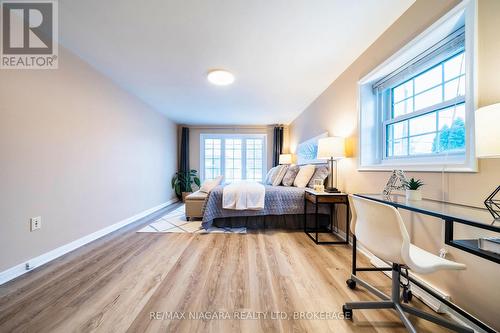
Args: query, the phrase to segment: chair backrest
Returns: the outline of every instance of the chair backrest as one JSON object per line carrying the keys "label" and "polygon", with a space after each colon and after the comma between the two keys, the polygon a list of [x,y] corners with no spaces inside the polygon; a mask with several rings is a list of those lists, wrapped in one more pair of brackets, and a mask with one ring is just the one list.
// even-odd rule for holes
{"label": "chair backrest", "polygon": [[389,205],[351,195],[350,197],[351,203],[353,220],[351,224],[351,231],[356,237],[359,242],[369,251],[381,259],[394,263],[404,264],[408,253],[409,253],[410,239],[403,221],[397,209]]}

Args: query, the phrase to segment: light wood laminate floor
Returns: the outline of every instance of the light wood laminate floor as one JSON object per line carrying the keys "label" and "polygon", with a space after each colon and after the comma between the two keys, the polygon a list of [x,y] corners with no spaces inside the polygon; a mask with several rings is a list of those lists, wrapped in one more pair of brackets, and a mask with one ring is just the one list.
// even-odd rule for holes
{"label": "light wood laminate floor", "polygon": [[[271,332],[406,332],[395,314],[388,310],[354,311],[354,320],[293,319],[294,312],[314,312],[318,315],[330,315],[334,312],[340,312],[344,301],[376,299],[362,288],[352,291],[346,287],[345,280],[349,276],[351,260],[351,248],[346,246],[317,246],[301,232],[273,231],[257,231],[246,234],[151,234],[134,232],[154,218],[153,216],[120,230],[58,259],[0,287],[0,332]],[[214,320],[176,319],[172,320],[152,319],[152,312],[168,313],[174,312],[198,315],[221,311],[223,316],[230,314],[253,315],[258,319],[234,320],[218,319]],[[380,272],[362,274],[368,281],[387,292],[391,281]],[[443,332],[438,326],[410,317],[420,332]],[[262,319],[264,315],[270,316],[272,312],[278,312],[287,319]],[[412,305],[429,310],[414,298]],[[368,265],[366,258],[360,256],[360,264]]]}

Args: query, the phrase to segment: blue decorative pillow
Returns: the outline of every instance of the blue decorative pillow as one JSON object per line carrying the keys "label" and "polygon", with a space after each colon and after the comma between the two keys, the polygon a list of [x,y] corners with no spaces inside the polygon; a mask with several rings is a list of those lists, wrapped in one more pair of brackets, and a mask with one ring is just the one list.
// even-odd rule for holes
{"label": "blue decorative pillow", "polygon": [[271,168],[268,172],[265,179],[264,179],[263,183],[266,185],[272,185],[274,175],[277,170],[278,166]]}

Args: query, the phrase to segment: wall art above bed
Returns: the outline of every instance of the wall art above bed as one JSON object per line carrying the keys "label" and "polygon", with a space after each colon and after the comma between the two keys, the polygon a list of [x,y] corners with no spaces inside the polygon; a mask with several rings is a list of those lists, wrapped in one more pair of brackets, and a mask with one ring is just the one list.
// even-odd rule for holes
{"label": "wall art above bed", "polygon": [[322,134],[307,140],[299,144],[298,144],[296,152],[297,160],[297,165],[312,164],[321,164],[326,162],[325,160],[317,159],[318,143],[318,139],[328,137],[328,131]]}

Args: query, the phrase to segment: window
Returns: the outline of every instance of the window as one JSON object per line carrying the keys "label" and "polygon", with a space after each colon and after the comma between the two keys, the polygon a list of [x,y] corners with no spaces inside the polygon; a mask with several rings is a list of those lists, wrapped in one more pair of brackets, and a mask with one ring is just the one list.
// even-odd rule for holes
{"label": "window", "polygon": [[204,164],[204,174],[206,179],[213,179],[217,177],[217,176],[221,174],[221,139],[206,139],[204,142],[204,157],[205,155]]}
{"label": "window", "polygon": [[226,182],[232,182],[238,180],[242,180],[243,176],[242,163],[242,139],[224,139],[225,155],[224,164],[225,166],[224,170],[225,170],[224,174]]}
{"label": "window", "polygon": [[246,139],[246,180],[261,181],[263,180],[263,171],[265,170],[263,162],[264,162],[264,148],[262,139]]}
{"label": "window", "polygon": [[475,98],[473,94],[475,81],[473,76],[474,64],[474,6],[469,2],[464,2],[441,19],[359,82],[360,133],[359,148],[360,153],[359,170],[383,170],[400,169],[416,171],[475,171],[477,166],[474,156],[474,145],[473,130]]}
{"label": "window", "polygon": [[445,153],[463,153],[465,149],[465,77],[464,52],[462,51],[437,65],[390,89],[391,104],[389,120],[384,123],[385,134],[385,158],[394,158],[429,155]]}
{"label": "window", "polygon": [[201,175],[202,179],[213,179],[220,175],[224,175],[226,183],[242,180],[262,181],[265,168],[266,140],[266,135],[255,134],[239,135],[215,134],[201,134]]}

